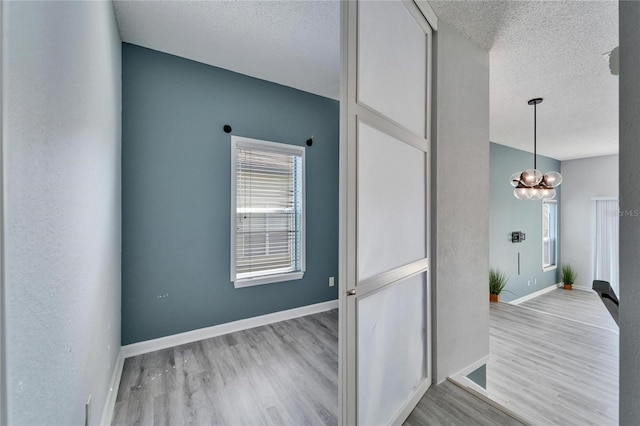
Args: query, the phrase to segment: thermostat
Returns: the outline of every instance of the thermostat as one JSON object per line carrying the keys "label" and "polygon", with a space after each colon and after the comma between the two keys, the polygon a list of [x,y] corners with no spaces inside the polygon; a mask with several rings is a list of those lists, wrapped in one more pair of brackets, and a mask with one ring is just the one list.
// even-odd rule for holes
{"label": "thermostat", "polygon": [[511,233],[511,239],[512,243],[519,243],[525,240],[526,236],[525,234],[519,231],[516,231]]}

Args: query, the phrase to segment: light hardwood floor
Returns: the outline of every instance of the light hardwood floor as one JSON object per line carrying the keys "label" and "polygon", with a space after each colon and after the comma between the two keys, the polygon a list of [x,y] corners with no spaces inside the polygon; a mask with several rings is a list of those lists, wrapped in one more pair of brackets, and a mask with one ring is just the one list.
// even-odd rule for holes
{"label": "light hardwood floor", "polygon": [[619,332],[619,327],[613,319],[598,295],[594,291],[573,290],[569,291],[560,288],[524,302],[519,306],[562,317],[609,329],[615,332]]}
{"label": "light hardwood floor", "polygon": [[[244,425],[337,425],[337,341],[338,325],[337,310],[282,322],[138,356],[126,359],[112,423],[116,425],[156,424],[161,425],[201,424]],[[491,304],[491,354],[487,367],[487,390],[491,398],[535,424],[546,425],[617,425],[618,395],[618,335],[616,330],[588,325],[591,320],[601,325],[604,318],[595,313],[602,307],[600,300],[582,292],[558,290],[527,302],[522,307],[505,304]],[[517,420],[452,384],[445,382],[429,389],[405,424],[410,425],[488,425],[518,424]],[[559,316],[581,320],[576,322]]]}
{"label": "light hardwood floor", "polygon": [[207,425],[337,425],[338,401],[338,319],[337,310],[276,323],[126,359],[120,384],[112,425],[184,425],[188,424]]}
{"label": "light hardwood floor", "polygon": [[[487,366],[487,390],[491,398],[537,425],[614,425],[618,424],[618,332],[613,329],[592,326],[585,322],[603,323],[596,313],[604,309],[604,314],[609,315],[596,294],[594,299],[586,292],[557,290],[517,306],[502,303],[490,305],[490,356]],[[581,322],[561,318],[578,318]]]}
{"label": "light hardwood floor", "polygon": [[[332,311],[286,321],[129,358],[125,361],[112,424],[117,425],[303,425],[336,425],[338,421],[338,375],[337,354],[338,312]],[[482,400],[451,383],[445,382],[429,389],[405,424],[410,425],[517,425],[521,423]]]}
{"label": "light hardwood floor", "polygon": [[504,425],[520,425],[524,424],[500,410],[449,381],[445,381],[440,384],[431,386],[425,395],[405,422],[403,426],[434,426],[438,425],[465,426],[472,425],[481,426]]}

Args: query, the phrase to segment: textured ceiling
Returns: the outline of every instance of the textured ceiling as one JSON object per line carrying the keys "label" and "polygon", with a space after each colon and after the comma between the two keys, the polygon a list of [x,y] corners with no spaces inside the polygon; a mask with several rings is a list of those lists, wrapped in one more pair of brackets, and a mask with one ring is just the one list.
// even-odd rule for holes
{"label": "textured ceiling", "polygon": [[122,41],[146,47],[288,86],[334,99],[339,99],[340,41],[340,1],[300,1],[128,1],[114,0],[114,6]]}
{"label": "textured ceiling", "polygon": [[[538,153],[562,160],[618,153],[618,77],[611,75],[605,54],[618,45],[618,1],[472,1],[429,1],[438,17],[490,51],[491,141],[529,151],[533,148],[533,107],[527,105],[527,99],[543,97],[544,101],[538,108]],[[338,0],[180,1],[130,1],[114,0],[116,14],[123,41],[147,47],[335,99],[339,98],[340,47],[339,42],[340,8]]]}
{"label": "textured ceiling", "polygon": [[618,46],[618,6],[616,1],[432,1],[431,5],[438,17],[490,51],[491,141],[529,151],[533,150],[533,107],[526,104],[528,100],[539,96],[545,99],[538,107],[538,153],[562,160],[618,153],[618,77],[611,74],[605,53]]}

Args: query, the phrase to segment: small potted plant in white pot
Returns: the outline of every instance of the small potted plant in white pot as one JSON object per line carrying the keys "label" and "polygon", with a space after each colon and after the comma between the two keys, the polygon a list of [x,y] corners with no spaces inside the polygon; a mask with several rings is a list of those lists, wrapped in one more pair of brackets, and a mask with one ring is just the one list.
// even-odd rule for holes
{"label": "small potted plant in white pot", "polygon": [[562,280],[565,290],[572,290],[572,286],[577,278],[578,274],[569,264],[562,265]]}

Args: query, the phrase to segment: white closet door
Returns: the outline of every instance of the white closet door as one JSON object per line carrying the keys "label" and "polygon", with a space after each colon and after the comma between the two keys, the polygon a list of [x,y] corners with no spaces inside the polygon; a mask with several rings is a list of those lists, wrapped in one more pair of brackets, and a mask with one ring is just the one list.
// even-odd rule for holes
{"label": "white closet door", "polygon": [[431,28],[415,3],[406,1],[351,1],[344,3],[343,10],[347,18],[343,23],[347,40],[343,74],[348,82],[343,105],[343,130],[346,143],[342,145],[341,164],[344,215],[341,219],[341,291],[341,316],[344,340],[341,344],[343,360],[341,367],[342,382],[341,419],[343,424],[384,425],[403,422],[430,384],[429,191]]}

